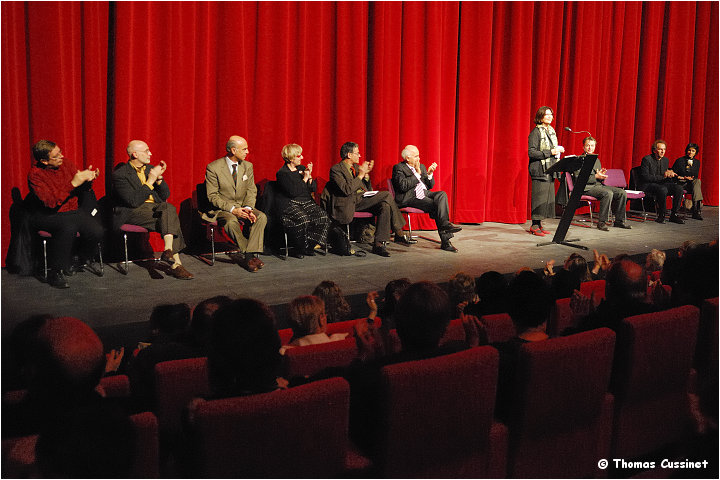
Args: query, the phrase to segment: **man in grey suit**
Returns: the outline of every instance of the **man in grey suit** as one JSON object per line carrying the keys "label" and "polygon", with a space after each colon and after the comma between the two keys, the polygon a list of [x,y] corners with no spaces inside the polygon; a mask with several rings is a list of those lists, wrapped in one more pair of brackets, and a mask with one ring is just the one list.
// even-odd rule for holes
{"label": "man in grey suit", "polygon": [[437,167],[437,163],[432,163],[428,169],[420,162],[420,156],[418,148],[413,145],[408,145],[401,151],[402,162],[393,166],[392,181],[395,192],[395,200],[400,207],[412,207],[420,209],[428,213],[435,221],[441,241],[441,249],[452,252],[458,251],[450,242],[453,234],[459,232],[462,228],[449,222],[449,211],[447,195],[444,191],[431,192],[435,182],[433,176],[434,172]]}
{"label": "man in grey suit", "polygon": [[[264,232],[267,221],[265,214],[255,208],[257,191],[254,179],[253,165],[245,159],[249,153],[248,142],[240,136],[231,136],[226,143],[226,156],[210,163],[206,168],[205,182],[209,203],[217,209],[208,212],[208,219],[217,221],[244,253],[244,256],[235,256],[235,260],[248,271],[255,272],[265,265],[257,255],[264,249]],[[248,239],[243,234],[243,226],[246,222],[250,224]]]}

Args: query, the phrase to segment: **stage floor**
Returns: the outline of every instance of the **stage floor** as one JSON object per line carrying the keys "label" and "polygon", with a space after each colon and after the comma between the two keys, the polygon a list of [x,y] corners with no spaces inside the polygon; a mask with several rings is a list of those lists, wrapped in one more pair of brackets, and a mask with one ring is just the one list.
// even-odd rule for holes
{"label": "stage floor", "polygon": [[[382,290],[389,280],[406,276],[413,281],[426,280],[442,283],[459,270],[477,277],[489,269],[509,274],[522,267],[541,268],[548,259],[554,259],[558,265],[572,252],[578,252],[592,262],[594,249],[611,257],[621,253],[642,254],[654,248],[665,250],[679,247],[686,240],[705,243],[718,239],[718,208],[706,207],[703,211],[705,221],[687,219],[684,225],[654,223],[652,214],[646,222],[631,221],[632,230],[610,228],[610,232],[603,232],[580,222],[573,222],[566,238],[575,238],[590,250],[582,250],[562,245],[535,246],[540,242],[552,240],[552,236],[536,237],[528,233],[530,222],[523,225],[494,223],[466,224],[452,241],[460,252],[451,253],[440,250],[436,231],[420,231],[418,243],[408,248],[392,243],[388,247],[392,257],[384,258],[370,254],[362,258],[333,255],[283,259],[272,256],[262,256],[266,266],[257,273],[250,273],[230,261],[226,255],[220,253],[214,267],[194,257],[183,255],[183,263],[196,277],[190,281],[180,281],[162,274],[152,276],[147,269],[131,263],[129,274],[124,276],[117,269],[117,264],[107,264],[102,278],[83,272],[69,278],[71,287],[66,290],[54,289],[35,278],[11,275],[4,268],[1,273],[2,313],[2,334],[4,339],[15,324],[33,314],[49,313],[80,318],[107,337],[124,328],[127,335],[142,335],[153,307],[158,304],[185,302],[192,306],[206,298],[217,295],[256,298],[276,307],[280,328],[284,327],[283,305],[299,295],[309,294],[320,281],[328,279],[337,282],[347,296],[356,296],[351,303],[358,317],[366,314],[361,295],[372,290]],[[553,233],[559,219],[544,222]],[[359,245],[361,249],[369,250],[368,245]]]}

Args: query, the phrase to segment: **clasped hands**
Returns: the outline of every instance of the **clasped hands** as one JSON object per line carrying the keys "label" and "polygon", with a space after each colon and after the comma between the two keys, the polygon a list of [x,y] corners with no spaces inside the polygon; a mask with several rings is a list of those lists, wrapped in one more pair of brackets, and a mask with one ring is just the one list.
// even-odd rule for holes
{"label": "clasped hands", "polygon": [[256,215],[253,213],[252,209],[245,208],[241,207],[237,207],[232,210],[232,214],[234,215],[239,219],[244,219],[250,221],[251,223],[255,223],[257,219]]}
{"label": "clasped hands", "polygon": [[166,163],[164,161],[160,161],[158,165],[154,166],[149,172],[147,178],[147,183],[151,185],[157,181],[158,182],[162,180],[162,176],[165,171],[167,167]]}
{"label": "clasped hands", "polygon": [[365,162],[362,164],[358,164],[358,168],[359,174],[358,176],[363,177],[369,173],[373,169],[374,165],[374,160],[370,160],[369,162]]}
{"label": "clasped hands", "polygon": [[92,181],[98,177],[100,173],[100,169],[92,170],[92,164],[87,169],[82,171],[78,170],[74,176],[71,182],[73,187],[77,187],[88,181]]}

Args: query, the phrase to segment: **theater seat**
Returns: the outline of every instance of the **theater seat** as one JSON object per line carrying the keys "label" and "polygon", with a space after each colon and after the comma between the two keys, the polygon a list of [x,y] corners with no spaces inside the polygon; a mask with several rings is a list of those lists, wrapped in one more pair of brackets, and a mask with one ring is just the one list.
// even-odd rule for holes
{"label": "theater seat", "polygon": [[189,402],[194,398],[209,393],[209,386],[207,364],[207,357],[202,357],[162,362],[155,364],[155,409],[160,429],[165,434],[175,434],[181,431],[183,412]]}
{"label": "theater seat", "polygon": [[618,345],[613,369],[612,390],[616,398],[613,434],[612,457],[629,459],[648,454],[673,443],[687,438],[691,433],[691,420],[687,393],[698,331],[699,311],[697,307],[688,305],[659,312],[629,317],[623,321],[617,337]]}
{"label": "theater seat", "polygon": [[344,476],[349,451],[348,430],[349,384],[341,378],[333,378],[285,390],[249,396],[199,402],[194,413],[194,420],[190,433],[196,447],[194,454],[198,470],[193,473],[201,478],[322,478]]}
{"label": "theater seat", "polygon": [[313,375],[327,368],[334,367],[344,367],[349,365],[357,356],[358,351],[355,338],[351,337],[346,339],[327,343],[289,348],[285,351],[286,371],[287,377],[290,378],[298,376],[305,377]]}
{"label": "theater seat", "polygon": [[493,419],[498,369],[498,351],[491,347],[484,346],[434,358],[391,365],[382,368],[382,400],[385,412],[378,412],[378,419],[384,419],[374,458],[380,478],[465,478],[504,477],[506,431],[502,425],[493,423]]}
{"label": "theater seat", "polygon": [[508,477],[513,478],[543,477],[548,478],[590,478],[598,475],[597,461],[601,458],[608,458],[613,399],[608,392],[615,341],[615,333],[606,327],[569,336],[524,344],[520,349],[515,374],[514,395],[508,412],[509,450]]}
{"label": "theater seat", "polygon": [[507,342],[511,340],[517,336],[516,328],[509,314],[505,313],[495,314],[483,315],[480,320],[485,327],[488,339],[488,343],[493,344],[497,344]]}

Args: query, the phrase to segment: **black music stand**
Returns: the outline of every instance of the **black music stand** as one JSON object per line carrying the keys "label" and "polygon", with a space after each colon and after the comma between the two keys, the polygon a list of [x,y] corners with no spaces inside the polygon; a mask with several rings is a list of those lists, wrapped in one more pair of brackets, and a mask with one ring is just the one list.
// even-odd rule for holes
{"label": "black music stand", "polygon": [[538,243],[537,246],[543,246],[553,244],[560,244],[577,248],[588,250],[588,247],[572,243],[580,239],[564,240],[567,232],[584,191],[588,179],[598,155],[594,154],[586,154],[582,156],[566,156],[545,171],[549,174],[559,172],[572,172],[581,169],[574,183],[573,189],[552,241],[548,242]]}

